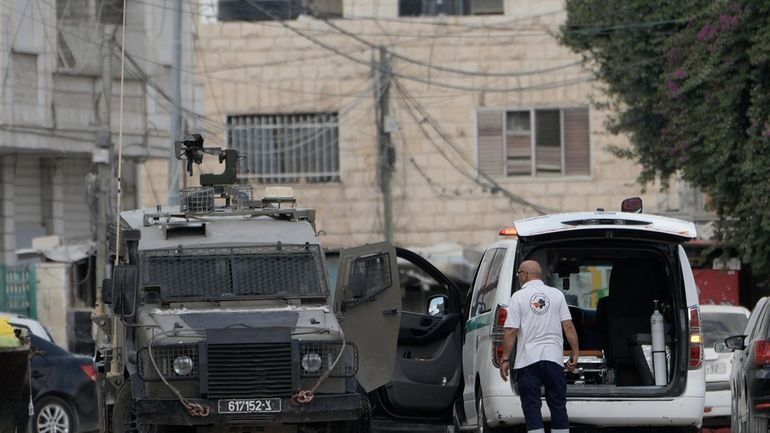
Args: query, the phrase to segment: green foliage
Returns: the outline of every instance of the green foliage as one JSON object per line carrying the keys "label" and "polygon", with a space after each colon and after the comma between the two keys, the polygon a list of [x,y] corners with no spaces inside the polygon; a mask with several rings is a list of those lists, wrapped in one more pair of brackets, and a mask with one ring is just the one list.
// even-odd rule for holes
{"label": "green foliage", "polygon": [[614,113],[609,124],[611,132],[629,134],[632,145],[631,149],[614,149],[618,156],[635,160],[643,167],[638,181],[644,185],[659,179],[665,187],[672,176],[679,175],[708,194],[710,207],[720,216],[720,239],[736,246],[757,273],[766,277],[770,273],[770,120],[770,2],[707,1],[691,0],[566,0],[567,18],[560,35],[562,42],[583,57],[606,87]]}

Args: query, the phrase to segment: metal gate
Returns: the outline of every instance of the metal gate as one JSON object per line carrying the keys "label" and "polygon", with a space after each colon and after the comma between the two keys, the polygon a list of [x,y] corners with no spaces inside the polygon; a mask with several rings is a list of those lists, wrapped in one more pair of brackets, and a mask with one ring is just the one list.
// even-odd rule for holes
{"label": "metal gate", "polygon": [[0,311],[15,313],[26,316],[33,319],[37,319],[36,285],[35,266],[12,266],[0,265]]}

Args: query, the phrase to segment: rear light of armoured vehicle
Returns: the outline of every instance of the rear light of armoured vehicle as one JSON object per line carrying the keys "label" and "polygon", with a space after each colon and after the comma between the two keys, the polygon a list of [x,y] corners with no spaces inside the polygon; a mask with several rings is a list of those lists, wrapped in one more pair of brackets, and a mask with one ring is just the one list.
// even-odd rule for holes
{"label": "rear light of armoured vehicle", "polygon": [[759,366],[770,364],[770,341],[766,340],[762,340],[755,343],[753,356],[754,358],[754,363]]}
{"label": "rear light of armoured vehicle", "polygon": [[508,310],[506,305],[497,304],[493,318],[492,330],[491,334],[492,340],[492,362],[495,367],[499,368],[504,354],[503,344],[504,332],[505,331],[504,326],[507,319]]}
{"label": "rear light of armoured vehicle", "polygon": [[701,325],[699,308],[697,306],[689,307],[689,358],[688,365],[690,370],[701,368],[703,363],[704,349],[704,341],[701,332]]}

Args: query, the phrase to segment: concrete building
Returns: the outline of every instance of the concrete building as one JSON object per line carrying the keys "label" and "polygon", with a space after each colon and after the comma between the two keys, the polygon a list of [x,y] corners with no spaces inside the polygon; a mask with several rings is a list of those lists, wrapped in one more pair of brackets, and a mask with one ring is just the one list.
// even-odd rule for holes
{"label": "concrete building", "polygon": [[[122,31],[122,0],[53,0],[41,1],[12,0],[0,2],[0,200],[1,262],[15,263],[15,250],[30,247],[32,238],[44,235],[60,235],[66,243],[92,239],[90,210],[85,177],[91,172],[97,132],[108,111],[114,146],[118,143]],[[141,203],[152,205],[166,202],[170,102],[164,95],[170,94],[172,11],[161,3],[128,1],[126,33],[126,71],[124,87],[123,152],[123,208],[132,208]],[[183,104],[192,109],[194,104],[193,78],[190,73],[192,56],[192,19],[187,12],[183,27],[183,71]],[[114,39],[111,58],[112,80],[109,107],[104,106],[102,75],[102,42]]]}
{"label": "concrete building", "polygon": [[[605,128],[607,113],[591,106],[592,99],[602,99],[601,87],[580,64],[580,58],[558,43],[554,36],[565,18],[561,0],[528,1],[474,0],[457,2],[391,0],[383,1],[344,0],[306,3],[303,13],[262,7],[260,2],[220,2],[219,21],[200,27],[201,50],[195,67],[204,86],[206,117],[222,126],[224,132],[208,136],[208,140],[239,149],[245,157],[240,171],[257,184],[291,184],[301,205],[318,208],[318,229],[327,245],[342,247],[383,239],[382,196],[377,178],[382,159],[375,112],[385,87],[377,90],[378,76],[392,77],[388,97],[390,113],[383,126],[390,133],[394,171],[392,185],[395,244],[425,247],[453,240],[466,247],[496,240],[498,230],[516,219],[546,212],[604,209],[617,211],[623,198],[641,195],[649,212],[679,212],[682,201],[693,193],[675,179],[666,193],[651,185],[645,192],[635,181],[640,167],[611,153],[610,146],[628,147],[627,137],[611,135]],[[389,54],[389,65],[379,65],[380,46]],[[294,20],[272,21],[283,12]]]}
{"label": "concrete building", "polygon": [[[19,262],[18,250],[30,250],[34,238],[55,235],[44,242],[47,248],[77,244],[83,245],[71,259],[75,264],[51,290],[66,288],[56,300],[57,320],[49,325],[63,325],[61,319],[69,309],[93,306],[95,285],[93,261],[90,266],[83,253],[93,244],[93,228],[96,212],[93,156],[97,153],[97,131],[109,121],[113,146],[117,148],[120,123],[121,65],[120,51],[124,43],[126,52],[123,106],[123,208],[165,203],[168,187],[168,170],[171,80],[173,3],[127,1],[125,42],[122,36],[123,0],[9,0],[0,2],[0,264],[13,265]],[[196,102],[192,71],[193,28],[196,23],[186,8],[182,28],[183,63],[182,88],[183,106],[194,111]],[[111,87],[102,80],[103,56],[107,58],[112,72]],[[51,287],[54,279],[44,279],[38,271],[39,287]],[[191,125],[197,119],[188,112],[185,116]],[[112,152],[107,162],[115,163],[118,157]],[[49,305],[52,300],[38,297],[38,301]]]}

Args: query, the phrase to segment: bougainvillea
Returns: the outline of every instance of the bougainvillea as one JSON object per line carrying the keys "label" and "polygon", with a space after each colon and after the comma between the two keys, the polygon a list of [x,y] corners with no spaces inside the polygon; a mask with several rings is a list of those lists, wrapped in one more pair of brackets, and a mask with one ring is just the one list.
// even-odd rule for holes
{"label": "bougainvillea", "polygon": [[770,2],[710,1],[686,0],[673,1],[649,0],[566,0],[567,18],[560,35],[562,42],[584,57],[587,65],[605,85],[609,101],[605,104],[615,112],[609,123],[611,132],[628,134],[632,148],[614,148],[616,155],[637,161],[643,167],[638,181],[645,185],[657,180],[666,188],[672,176],[679,176],[707,193],[710,208],[720,217],[718,239],[739,248],[745,262],[751,264],[755,274],[770,276],[770,95]]}

